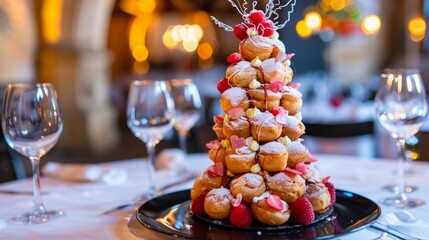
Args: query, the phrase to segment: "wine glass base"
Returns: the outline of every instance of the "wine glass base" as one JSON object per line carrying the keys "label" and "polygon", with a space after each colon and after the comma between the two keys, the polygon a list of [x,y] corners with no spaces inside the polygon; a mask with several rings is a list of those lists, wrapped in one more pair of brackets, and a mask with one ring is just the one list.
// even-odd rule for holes
{"label": "wine glass base", "polygon": [[420,206],[425,205],[425,203],[424,201],[420,199],[416,199],[408,198],[405,200],[400,197],[391,197],[387,198],[384,198],[379,201],[382,204],[387,206],[399,208],[403,209],[410,208],[414,208]]}
{"label": "wine glass base", "polygon": [[[392,192],[398,192],[398,190],[399,190],[397,185],[391,184],[389,185],[387,185],[382,188],[384,190],[386,190]],[[414,185],[406,185],[404,188],[404,192],[406,193],[410,193],[414,191],[417,191],[418,189],[418,187]]]}
{"label": "wine glass base", "polygon": [[24,225],[39,224],[48,222],[57,218],[64,216],[65,214],[63,211],[59,210],[50,210],[52,211],[38,212],[31,212],[25,213],[22,215],[13,217],[7,221],[11,224]]}

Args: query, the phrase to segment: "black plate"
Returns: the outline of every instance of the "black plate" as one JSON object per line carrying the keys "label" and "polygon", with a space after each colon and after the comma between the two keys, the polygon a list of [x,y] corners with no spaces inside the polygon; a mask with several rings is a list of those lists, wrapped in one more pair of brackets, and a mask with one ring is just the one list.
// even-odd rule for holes
{"label": "black plate", "polygon": [[190,190],[185,190],[160,196],[147,202],[140,207],[129,221],[129,228],[136,236],[144,238],[150,236],[163,239],[167,238],[174,239],[179,238],[190,239],[283,239],[286,237],[296,239],[325,239],[359,230],[373,222],[380,216],[381,210],[377,204],[370,200],[364,197],[354,193],[336,189],[337,199],[331,215],[320,221],[307,226],[297,226],[285,228],[273,229],[269,226],[264,229],[246,229],[223,227],[223,223],[213,224],[199,219],[193,216],[190,212]]}

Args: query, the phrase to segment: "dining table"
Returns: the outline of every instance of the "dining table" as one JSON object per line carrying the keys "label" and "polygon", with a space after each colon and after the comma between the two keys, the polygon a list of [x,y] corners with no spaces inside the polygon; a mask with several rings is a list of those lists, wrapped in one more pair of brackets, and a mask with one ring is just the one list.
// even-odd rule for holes
{"label": "dining table", "polygon": [[[32,180],[27,178],[0,184],[0,239],[145,239],[159,239],[159,235],[150,234],[140,235],[130,230],[129,224],[139,206],[124,208],[104,214],[109,210],[122,204],[130,202],[137,196],[145,192],[148,185],[144,158],[136,158],[96,164],[79,164],[79,168],[71,164],[57,163],[47,163],[43,170],[44,174],[41,179],[42,193],[45,205],[49,209],[60,209],[66,212],[64,216],[46,223],[33,225],[16,225],[8,223],[9,218],[32,208]],[[372,222],[353,230],[336,235],[329,236],[329,238],[342,239],[429,239],[428,231],[429,227],[429,185],[428,187],[429,162],[411,162],[405,176],[407,184],[418,186],[407,196],[422,199],[427,203],[420,207],[405,209],[398,209],[378,204],[380,198],[394,195],[383,186],[396,183],[397,159],[383,159],[357,156],[316,154],[317,168],[323,176],[330,176],[330,180],[338,190],[344,190],[363,197],[377,205],[381,210],[380,216]],[[156,183],[159,188],[183,178],[184,173],[202,174],[204,170],[212,164],[206,153],[189,154],[179,163],[172,163],[173,167],[164,166],[156,171]],[[412,223],[404,221],[397,221],[389,224],[395,227],[395,231],[381,230],[371,225],[381,219],[385,220],[398,213],[406,213],[411,215],[416,219]],[[193,181],[191,180],[167,189],[163,194],[171,193],[192,188]],[[146,228],[142,224],[140,228]],[[258,239],[264,239],[263,235]]]}

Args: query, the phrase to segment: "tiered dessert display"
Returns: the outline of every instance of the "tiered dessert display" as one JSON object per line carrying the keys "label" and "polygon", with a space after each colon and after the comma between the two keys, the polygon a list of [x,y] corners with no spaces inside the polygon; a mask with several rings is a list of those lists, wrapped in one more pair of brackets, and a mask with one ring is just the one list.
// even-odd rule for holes
{"label": "tiered dessert display", "polygon": [[285,25],[268,19],[272,16],[279,16],[276,12],[285,6],[277,6],[270,0],[265,12],[254,9],[247,13],[245,8],[235,6],[245,20],[233,28],[215,19],[216,23],[227,30],[231,30],[240,41],[238,52],[232,53],[227,60],[230,64],[226,71],[226,76],[219,81],[217,87],[221,95],[220,104],[225,114],[215,116],[213,130],[218,138],[207,144],[209,157],[214,162],[195,182],[191,191],[192,204],[191,209],[195,216],[208,216],[212,219],[226,221],[238,227],[247,227],[254,224],[254,218],[259,223],[276,226],[291,222],[303,225],[312,224],[316,215],[328,211],[335,201],[335,190],[333,184],[329,182],[329,177],[323,178],[315,167],[316,160],[302,142],[301,136],[305,133],[305,127],[301,120],[302,94],[298,91],[300,83],[292,83],[293,71],[290,65],[293,54],[287,54],[284,45],[278,38],[277,30]]}

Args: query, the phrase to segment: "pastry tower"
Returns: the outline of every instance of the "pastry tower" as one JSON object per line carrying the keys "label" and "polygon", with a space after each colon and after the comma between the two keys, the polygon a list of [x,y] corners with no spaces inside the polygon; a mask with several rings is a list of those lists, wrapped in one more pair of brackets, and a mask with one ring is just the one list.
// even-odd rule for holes
{"label": "pastry tower", "polygon": [[290,66],[293,54],[287,54],[284,44],[278,39],[277,29],[284,26],[270,20],[270,16],[277,16],[276,11],[282,9],[270,0],[265,12],[253,9],[248,14],[241,8],[237,8],[245,21],[232,28],[213,18],[217,25],[233,32],[240,41],[237,52],[231,54],[227,60],[230,64],[226,71],[225,77],[219,81],[217,87],[221,95],[220,104],[224,114],[214,116],[213,130],[218,137],[207,144],[209,158],[213,161],[213,165],[208,168],[195,180],[191,193],[193,215],[206,214],[213,219],[229,221],[238,227],[245,227],[253,224],[255,218],[258,223],[270,225],[281,225],[290,221],[296,224],[309,224],[314,221],[314,215],[328,210],[335,200],[333,187],[328,178],[323,178],[315,167],[316,160],[302,143],[301,137],[305,131],[305,127],[301,120],[302,94],[298,91],[300,84],[292,82],[293,72]]}

